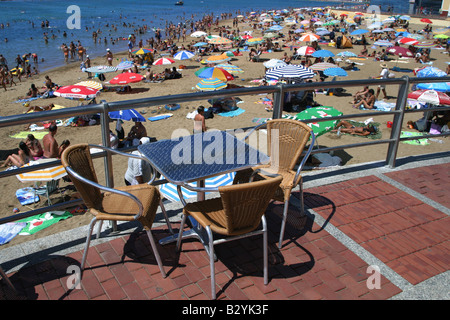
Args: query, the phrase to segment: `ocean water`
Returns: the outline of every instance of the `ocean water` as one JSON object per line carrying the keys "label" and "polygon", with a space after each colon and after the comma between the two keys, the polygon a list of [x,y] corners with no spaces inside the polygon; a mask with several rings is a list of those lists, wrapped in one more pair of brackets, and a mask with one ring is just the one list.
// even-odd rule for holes
{"label": "ocean water", "polygon": [[[241,13],[272,9],[326,6],[340,6],[338,2],[295,0],[274,1],[270,0],[248,0],[244,1],[230,0],[185,0],[183,6],[174,6],[176,0],[148,0],[144,1],[132,0],[90,0],[62,1],[38,0],[40,1],[0,1],[0,23],[4,25],[0,30],[0,53],[7,59],[9,68],[15,67],[15,57],[19,54],[36,53],[39,58],[38,68],[41,72],[54,67],[64,65],[64,57],[60,48],[63,43],[69,44],[72,40],[76,45],[79,40],[92,58],[104,55],[106,48],[110,48],[113,53],[127,50],[127,41],[118,39],[126,39],[131,32],[137,35],[137,40],[143,39],[144,41],[154,35],[152,28],[164,28],[166,21],[176,24],[190,19],[199,20],[205,14],[212,14],[216,16],[223,12],[228,12],[236,14],[239,9]],[[388,0],[372,0],[371,5],[381,5],[382,10],[386,10],[387,5],[393,6],[394,12],[406,12],[407,0],[394,1]],[[80,28],[68,28],[67,20],[73,25],[73,11],[67,10],[70,5],[77,5],[80,10]],[[97,29],[101,30],[100,38],[106,38],[107,42],[93,43],[92,32]],[[149,27],[146,34],[136,34],[134,30],[143,24]],[[49,28],[41,28],[42,21],[49,21]],[[111,25],[117,25],[117,30],[112,30]],[[43,40],[46,32],[49,41]],[[67,37],[62,36],[66,31]],[[111,38],[115,40],[113,45]]]}

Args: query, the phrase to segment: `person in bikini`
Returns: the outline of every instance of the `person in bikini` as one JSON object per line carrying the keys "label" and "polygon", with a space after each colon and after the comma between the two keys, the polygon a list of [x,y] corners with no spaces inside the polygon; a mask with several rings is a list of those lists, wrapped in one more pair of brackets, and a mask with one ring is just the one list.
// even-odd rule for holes
{"label": "person in bikini", "polygon": [[362,136],[367,136],[371,134],[373,134],[377,131],[374,126],[369,124],[369,125],[362,127],[357,127],[353,125],[349,122],[345,120],[341,120],[336,126],[335,129],[331,130],[331,132],[333,132],[338,133],[336,132],[347,133]]}
{"label": "person in bikini", "polygon": [[367,109],[374,109],[374,105],[376,100],[373,89],[369,89],[366,97],[361,99],[359,102],[353,105],[353,108],[359,109],[362,106]]}

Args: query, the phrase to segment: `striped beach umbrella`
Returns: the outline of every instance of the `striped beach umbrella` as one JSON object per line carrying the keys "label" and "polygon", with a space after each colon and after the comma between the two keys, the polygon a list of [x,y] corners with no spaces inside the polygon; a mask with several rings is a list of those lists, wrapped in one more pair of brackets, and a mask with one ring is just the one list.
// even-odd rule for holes
{"label": "striped beach umbrella", "polygon": [[196,88],[201,91],[214,91],[223,89],[227,87],[226,83],[216,78],[212,78],[208,79],[203,79],[198,83],[196,84],[195,88]]}
{"label": "striped beach umbrella", "polygon": [[199,77],[200,78],[208,79],[212,78],[216,78],[225,82],[225,81],[234,80],[234,78],[232,74],[231,74],[227,71],[221,68],[217,67],[204,67],[195,72],[195,75]]}
{"label": "striped beach umbrella", "polygon": [[[205,187],[216,187],[230,185],[233,183],[235,172],[213,177],[212,177],[205,180]],[[164,198],[168,199],[172,202],[176,202],[180,201],[177,190],[177,186],[168,182],[167,184],[160,185],[160,192]],[[195,198],[197,195],[197,193],[184,188],[181,188],[184,199]],[[196,183],[190,183],[191,186],[196,186]]]}
{"label": "striped beach umbrella", "polygon": [[144,55],[149,53],[153,53],[154,51],[153,49],[141,48],[140,48],[136,50],[131,52],[132,54],[137,55]]}
{"label": "striped beach umbrella", "polygon": [[320,36],[317,35],[312,33],[307,33],[300,37],[299,41],[309,42],[316,41],[320,39]]}
{"label": "striped beach umbrella", "polygon": [[104,73],[115,72],[117,71],[117,67],[107,66],[95,66],[86,69],[86,72],[95,73]]}
{"label": "striped beach umbrella", "polygon": [[303,56],[311,56],[316,50],[314,48],[307,46],[303,46],[297,49],[297,54]]}
{"label": "striped beach umbrella", "polygon": [[74,84],[76,85],[83,86],[95,89],[96,90],[101,90],[103,89],[103,85],[100,83],[96,81],[81,81],[81,82]]}
{"label": "striped beach umbrella", "polygon": [[320,62],[322,63],[316,63],[309,67],[311,70],[318,71],[323,71],[329,68],[332,68],[339,67],[335,64],[324,62]]}
{"label": "striped beach umbrella", "polygon": [[172,59],[168,58],[160,58],[156,60],[153,63],[153,65],[168,65],[176,62]]}
{"label": "striped beach umbrella", "polygon": [[421,48],[432,48],[436,47],[436,44],[432,41],[422,41],[424,42],[420,42],[414,45],[414,47]]}
{"label": "striped beach umbrella", "polygon": [[235,65],[229,64],[219,64],[215,67],[221,68],[225,70],[231,74],[234,75],[236,75],[244,72],[245,71]]}
{"label": "striped beach umbrella", "polygon": [[418,90],[412,92],[408,94],[408,99],[413,99],[418,101],[432,104],[437,105],[450,105],[450,98],[446,93],[437,91],[435,90]]}
{"label": "striped beach umbrella", "polygon": [[[46,181],[57,180],[67,175],[66,171],[62,165],[54,166],[55,167],[46,168],[19,174],[15,176],[22,182],[42,181]],[[21,167],[28,167],[33,165],[40,164],[51,161],[53,161],[56,159],[42,159],[35,161],[31,161],[23,166]]]}
{"label": "striped beach umbrella", "polygon": [[264,42],[266,40],[260,37],[256,37],[258,38],[253,38],[249,39],[244,43],[249,46],[257,45]]}
{"label": "striped beach umbrella", "polygon": [[287,65],[273,68],[268,70],[264,76],[268,79],[276,80],[283,79],[306,79],[314,77],[314,72],[311,70],[301,65],[295,65],[289,64]]}
{"label": "striped beach umbrella", "polygon": [[174,59],[179,60],[185,60],[190,59],[196,55],[192,52],[185,50],[183,50],[178,52],[173,56]]}

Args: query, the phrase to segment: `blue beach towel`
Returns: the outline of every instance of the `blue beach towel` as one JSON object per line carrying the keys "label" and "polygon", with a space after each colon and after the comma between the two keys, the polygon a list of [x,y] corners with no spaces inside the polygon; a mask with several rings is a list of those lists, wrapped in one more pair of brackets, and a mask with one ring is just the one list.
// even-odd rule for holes
{"label": "blue beach towel", "polygon": [[238,108],[238,109],[231,111],[225,112],[221,112],[217,114],[224,117],[234,117],[239,115],[245,112],[245,110],[243,109]]}
{"label": "blue beach towel", "polygon": [[13,239],[17,234],[19,234],[26,225],[26,223],[24,222],[10,222],[12,223],[8,223],[0,225],[0,245],[6,244],[7,243]]}
{"label": "blue beach towel", "polygon": [[21,205],[25,205],[32,204],[39,201],[39,196],[35,194],[34,189],[30,187],[26,187],[24,188],[18,189],[16,192],[16,196],[19,201]]}

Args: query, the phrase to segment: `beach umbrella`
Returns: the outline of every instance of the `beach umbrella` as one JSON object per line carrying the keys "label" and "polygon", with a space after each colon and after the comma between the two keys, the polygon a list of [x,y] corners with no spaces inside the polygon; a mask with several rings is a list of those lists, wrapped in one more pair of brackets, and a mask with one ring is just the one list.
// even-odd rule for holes
{"label": "beach umbrella", "polygon": [[275,31],[279,31],[283,29],[283,26],[278,25],[274,25],[269,28],[268,29],[268,30]]}
{"label": "beach umbrella", "polygon": [[99,90],[91,88],[86,86],[80,85],[68,85],[70,86],[65,86],[58,89],[58,90],[54,91],[54,95],[61,97],[73,99],[92,99],[98,96]]}
{"label": "beach umbrella", "polygon": [[405,37],[401,39],[398,42],[402,44],[409,45],[414,45],[418,43],[419,43],[419,41],[415,39],[409,37]]}
{"label": "beach umbrella", "polygon": [[96,81],[89,80],[87,81],[82,81],[78,83],[74,84],[76,85],[83,86],[95,89],[96,90],[101,90],[103,89],[103,85],[100,83]]}
{"label": "beach umbrella", "polygon": [[[68,174],[62,165],[52,167],[40,169],[34,171],[23,173],[21,173],[15,176],[22,182],[42,181],[46,181],[57,180],[62,178]],[[52,161],[57,159],[40,159],[35,161],[31,161],[23,166],[21,167],[28,167],[34,165]]]}
{"label": "beach umbrella", "polygon": [[412,34],[408,37],[410,38],[418,40],[423,40],[424,38],[425,37],[419,34]]}
{"label": "beach umbrella", "polygon": [[437,105],[450,105],[450,98],[446,93],[437,91],[435,90],[417,90],[408,94],[408,99],[413,99],[418,101],[432,104]]}
{"label": "beach umbrella", "polygon": [[407,15],[403,15],[399,17],[399,20],[403,20],[407,21],[411,20],[411,17]]}
{"label": "beach umbrella", "polygon": [[276,80],[283,79],[306,79],[314,77],[314,72],[308,68],[301,65],[297,65],[287,64],[287,65],[279,67],[272,68],[267,71],[265,75],[266,78]]}
{"label": "beach umbrella", "polygon": [[117,67],[107,66],[96,66],[88,68],[84,71],[88,72],[93,73],[104,73],[115,72],[117,71]]}
{"label": "beach umbrella", "polygon": [[373,45],[378,46],[383,46],[387,47],[394,46],[390,41],[386,40],[378,40],[373,43]]}
{"label": "beach umbrella", "polygon": [[317,35],[312,33],[307,33],[300,37],[299,41],[303,41],[308,42],[316,41],[320,39],[320,36]]}
{"label": "beach umbrella", "polygon": [[433,36],[433,38],[438,39],[446,39],[450,37],[450,36],[443,34],[440,34]]}
{"label": "beach umbrella", "polygon": [[232,74],[221,68],[217,67],[204,67],[195,72],[196,73],[194,74],[200,78],[210,79],[208,78],[216,78],[220,80],[225,81],[233,80],[234,78]]}
{"label": "beach umbrella", "polygon": [[331,31],[325,30],[317,31],[316,29],[316,34],[320,36],[325,36],[331,33],[329,32]]}
{"label": "beach umbrella", "polygon": [[319,62],[321,63],[316,63],[309,67],[311,70],[318,71],[323,71],[329,68],[334,68],[339,67],[336,65],[331,63],[323,62]]}
{"label": "beach umbrella", "polygon": [[270,60],[263,63],[264,66],[269,69],[271,68],[283,66],[287,65],[287,63],[281,60],[277,59],[270,59]]}
{"label": "beach umbrella", "polygon": [[357,57],[358,55],[352,52],[348,51],[345,51],[338,53],[337,56],[342,57]]}
{"label": "beach umbrella", "polygon": [[206,32],[200,31],[196,31],[190,34],[191,37],[199,38],[203,36],[207,36],[208,34]]}
{"label": "beach umbrella", "polygon": [[213,38],[209,40],[208,39],[209,44],[213,44],[218,45],[228,44],[232,43],[232,40],[226,38],[220,37],[216,37],[218,38]]}
{"label": "beach umbrella", "polygon": [[414,57],[414,54],[408,49],[403,47],[397,46],[392,46],[394,47],[390,47],[385,51],[388,53],[394,54],[396,55],[405,57],[410,58]]}
{"label": "beach umbrella", "polygon": [[219,64],[215,66],[217,67],[225,70],[228,72],[233,75],[239,74],[244,72],[242,69],[235,65],[229,64]]}
{"label": "beach umbrella", "polygon": [[422,18],[420,21],[428,24],[432,24],[432,21],[430,19],[426,18]]}
{"label": "beach umbrella", "polygon": [[258,38],[254,38],[248,39],[245,43],[246,45],[250,46],[254,45],[257,45],[264,42],[265,40],[262,38],[260,37],[256,37]]}
{"label": "beach umbrella", "polygon": [[125,72],[118,75],[109,81],[110,84],[119,84],[124,85],[126,84],[139,82],[145,78],[141,75],[136,73]]}
{"label": "beach umbrella", "polygon": [[192,46],[197,47],[207,46],[209,44],[205,42],[198,42],[196,43]]}
{"label": "beach umbrella", "polygon": [[172,59],[168,58],[160,58],[156,60],[153,63],[153,65],[168,65],[176,62]]}
{"label": "beach umbrella", "polygon": [[246,35],[241,36],[241,39],[246,40],[253,38],[254,37],[248,34],[244,34]]}
{"label": "beach umbrella", "polygon": [[313,54],[316,50],[314,48],[307,46],[303,46],[297,49],[297,54],[303,56],[309,56]]}
{"label": "beach umbrella", "polygon": [[203,79],[198,83],[197,83],[195,87],[199,90],[204,91],[214,91],[223,89],[227,87],[226,83],[216,78],[211,78],[207,79]]}
{"label": "beach umbrella", "polygon": [[442,34],[440,33],[444,34],[450,31],[450,29],[449,28],[445,28],[444,27],[440,28],[437,28],[433,30],[433,33],[436,34]]}
{"label": "beach umbrella", "polygon": [[[231,173],[225,174],[205,179],[205,188],[216,188],[220,186],[224,186],[233,184],[235,173]],[[159,190],[163,197],[167,199],[172,202],[176,202],[180,201],[179,196],[177,191],[177,187],[175,184],[168,183],[160,185]],[[197,196],[197,192],[189,190],[185,188],[181,188],[182,194],[184,199],[194,198]],[[196,182],[188,184],[195,187],[197,184]],[[161,179],[165,179],[162,176]],[[204,194],[209,194],[208,192]]]}
{"label": "beach umbrella", "polygon": [[444,77],[448,74],[445,72],[435,67],[430,66],[419,69],[418,71],[414,72],[417,77]]}
{"label": "beach umbrella", "polygon": [[269,33],[264,34],[263,38],[275,38],[279,36],[278,34],[273,33],[269,32]]}
{"label": "beach umbrella", "polygon": [[149,53],[153,53],[154,51],[153,49],[141,48],[140,48],[136,50],[131,52],[132,54],[137,55],[144,55]]}
{"label": "beach umbrella", "polygon": [[[344,114],[333,107],[324,106],[309,108],[295,115],[295,120],[301,120],[320,119],[328,117],[340,116]],[[329,120],[331,121],[311,122],[307,124],[313,131],[316,137],[317,137],[333,129],[335,126],[338,120]]]}
{"label": "beach umbrella", "polygon": [[128,121],[141,122],[145,122],[146,120],[139,112],[134,109],[125,109],[123,110],[113,111],[109,112],[109,117],[112,119]]}
{"label": "beach umbrella", "polygon": [[231,58],[223,54],[221,55],[215,55],[211,56],[204,60],[206,64],[207,63],[222,63],[231,60]]}
{"label": "beach umbrella", "polygon": [[450,92],[450,82],[437,82],[435,83],[420,83],[415,86],[419,89],[426,89],[433,90],[441,92]]}
{"label": "beach umbrella", "polygon": [[311,54],[313,55],[310,56],[314,57],[323,58],[330,57],[334,57],[335,55],[334,53],[328,50],[322,49],[323,50],[318,50]]}
{"label": "beach umbrella", "polygon": [[353,36],[355,35],[359,35],[364,34],[369,32],[369,30],[363,29],[357,29],[353,31],[349,34]]}
{"label": "beach umbrella", "polygon": [[414,47],[421,48],[432,48],[436,47],[436,44],[432,41],[422,41],[424,42],[420,42],[414,45]]}
{"label": "beach umbrella", "polygon": [[132,68],[134,66],[134,62],[132,61],[127,60],[120,62],[117,66],[117,70],[126,70]]}
{"label": "beach umbrella", "polygon": [[179,60],[186,60],[191,58],[195,56],[196,55],[192,52],[185,50],[184,50],[177,52],[173,57],[174,59]]}
{"label": "beach umbrella", "polygon": [[346,71],[343,69],[339,67],[334,67],[332,68],[328,68],[323,71],[323,73],[327,76],[342,76],[344,77],[348,75]]}

